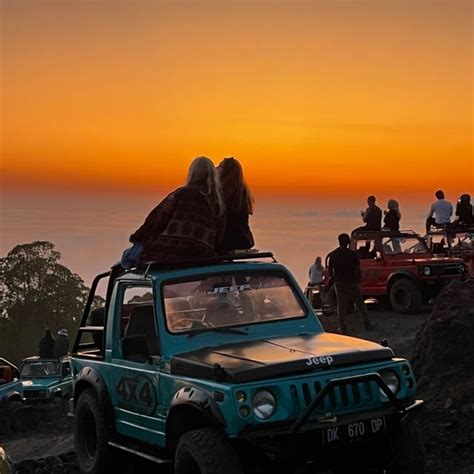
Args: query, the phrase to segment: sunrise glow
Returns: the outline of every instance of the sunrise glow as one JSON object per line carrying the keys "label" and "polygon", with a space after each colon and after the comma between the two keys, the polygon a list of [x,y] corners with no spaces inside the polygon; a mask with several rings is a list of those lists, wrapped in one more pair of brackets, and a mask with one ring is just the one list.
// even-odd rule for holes
{"label": "sunrise glow", "polygon": [[453,192],[468,190],[473,186],[472,2],[381,1],[375,2],[130,2],[58,2],[36,1],[3,1],[2,106],[2,182],[7,188],[56,189],[69,194],[86,189],[118,190],[134,192],[174,186],[182,181],[187,165],[194,155],[206,154],[216,161],[227,155],[236,155],[244,164],[249,182],[259,192],[298,194],[346,194],[369,188],[375,192],[391,189],[412,194],[430,193],[439,186]]}

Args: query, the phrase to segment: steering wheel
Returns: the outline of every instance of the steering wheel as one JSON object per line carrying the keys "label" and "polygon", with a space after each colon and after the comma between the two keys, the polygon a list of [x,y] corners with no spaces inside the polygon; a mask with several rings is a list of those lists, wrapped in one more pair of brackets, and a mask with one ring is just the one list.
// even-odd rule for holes
{"label": "steering wheel", "polygon": [[187,317],[183,317],[171,323],[169,327],[171,331],[177,331],[189,329],[194,328],[197,326],[207,328],[214,327],[211,323],[205,321]]}

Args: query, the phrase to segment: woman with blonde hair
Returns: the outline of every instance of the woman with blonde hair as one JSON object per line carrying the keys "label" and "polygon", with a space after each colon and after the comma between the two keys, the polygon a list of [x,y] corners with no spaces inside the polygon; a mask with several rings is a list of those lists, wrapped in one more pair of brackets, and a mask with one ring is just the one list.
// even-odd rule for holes
{"label": "woman with blonde hair", "polygon": [[126,269],[136,265],[140,261],[153,261],[163,263],[205,256],[212,256],[216,254],[216,248],[220,246],[221,234],[225,219],[225,209],[221,191],[215,167],[211,160],[206,157],[198,157],[191,163],[188,174],[186,184],[172,192],[156,207],[152,210],[141,227],[130,236],[130,241],[134,245],[125,251],[122,258],[121,266]]}
{"label": "woman with blonde hair", "polygon": [[387,206],[389,211],[384,211],[385,216],[384,219],[384,229],[396,232],[400,229],[400,224],[401,215],[399,207],[399,203],[394,199],[390,199]]}
{"label": "woman with blonde hair", "polygon": [[238,160],[232,157],[228,157],[223,159],[217,168],[223,195],[226,211],[226,223],[220,251],[225,252],[237,250],[247,250],[251,248],[255,245],[254,240],[249,224],[249,216],[253,214],[254,204],[254,200],[249,188],[244,179],[242,167]]}
{"label": "woman with blonde hair", "polygon": [[322,264],[322,258],[320,256],[316,257],[316,258],[314,263],[310,266],[309,271],[309,286],[314,286],[319,285],[323,283],[324,275],[325,268]]}

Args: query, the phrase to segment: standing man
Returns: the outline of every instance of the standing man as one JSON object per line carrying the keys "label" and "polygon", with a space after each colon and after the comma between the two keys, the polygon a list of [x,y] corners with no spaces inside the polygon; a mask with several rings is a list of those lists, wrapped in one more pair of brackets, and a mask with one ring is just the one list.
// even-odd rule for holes
{"label": "standing man", "polygon": [[337,310],[339,322],[339,332],[346,335],[346,326],[345,321],[348,305],[352,303],[356,305],[362,319],[365,329],[369,330],[373,329],[373,325],[369,320],[366,307],[361,292],[360,284],[361,278],[360,261],[355,251],[349,249],[350,238],[348,234],[343,233],[338,236],[339,247],[330,253],[328,257],[328,268],[335,285],[337,300]]}
{"label": "standing man", "polygon": [[363,221],[365,225],[357,228],[352,231],[352,233],[363,231],[380,231],[382,226],[382,211],[376,204],[376,197],[372,195],[367,198],[368,206],[366,210],[361,212],[361,216]]}
{"label": "standing man", "polygon": [[427,217],[426,224],[426,232],[428,233],[432,225],[445,225],[451,223],[451,217],[453,212],[453,208],[451,204],[445,198],[444,192],[442,190],[438,190],[435,194],[437,200],[431,205],[430,210]]}

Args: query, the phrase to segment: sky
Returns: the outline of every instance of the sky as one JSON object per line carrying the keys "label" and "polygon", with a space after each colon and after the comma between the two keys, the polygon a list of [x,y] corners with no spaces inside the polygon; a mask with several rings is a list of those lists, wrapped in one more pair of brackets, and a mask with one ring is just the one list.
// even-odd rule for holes
{"label": "sky", "polygon": [[257,196],[313,196],[322,199],[343,199],[366,196],[368,192],[408,196],[420,202],[441,186],[453,197],[474,190],[473,142],[473,2],[454,0],[437,1],[423,0],[203,1],[101,0],[1,0],[1,182],[4,208],[11,206],[10,193],[41,196],[51,193],[66,198],[88,193],[133,195],[171,189],[183,182],[189,162],[197,155],[209,155],[216,163],[224,156],[234,155],[243,163],[247,180]]}
{"label": "sky", "polygon": [[90,284],[93,276],[118,260],[132,233],[161,198],[184,181],[189,164],[195,156],[208,155],[217,164],[223,157],[233,155],[242,162],[246,179],[256,197],[255,215],[250,219],[258,249],[274,251],[304,285],[309,264],[335,247],[337,234],[361,225],[359,210],[365,208],[367,194],[375,193],[382,208],[389,197],[400,200],[403,227],[423,231],[425,217],[435,190],[442,187],[452,202],[463,192],[474,194],[473,141],[473,1],[452,0],[215,0],[0,0],[0,255],[5,255],[15,244],[50,239],[63,255],[63,262]]}

